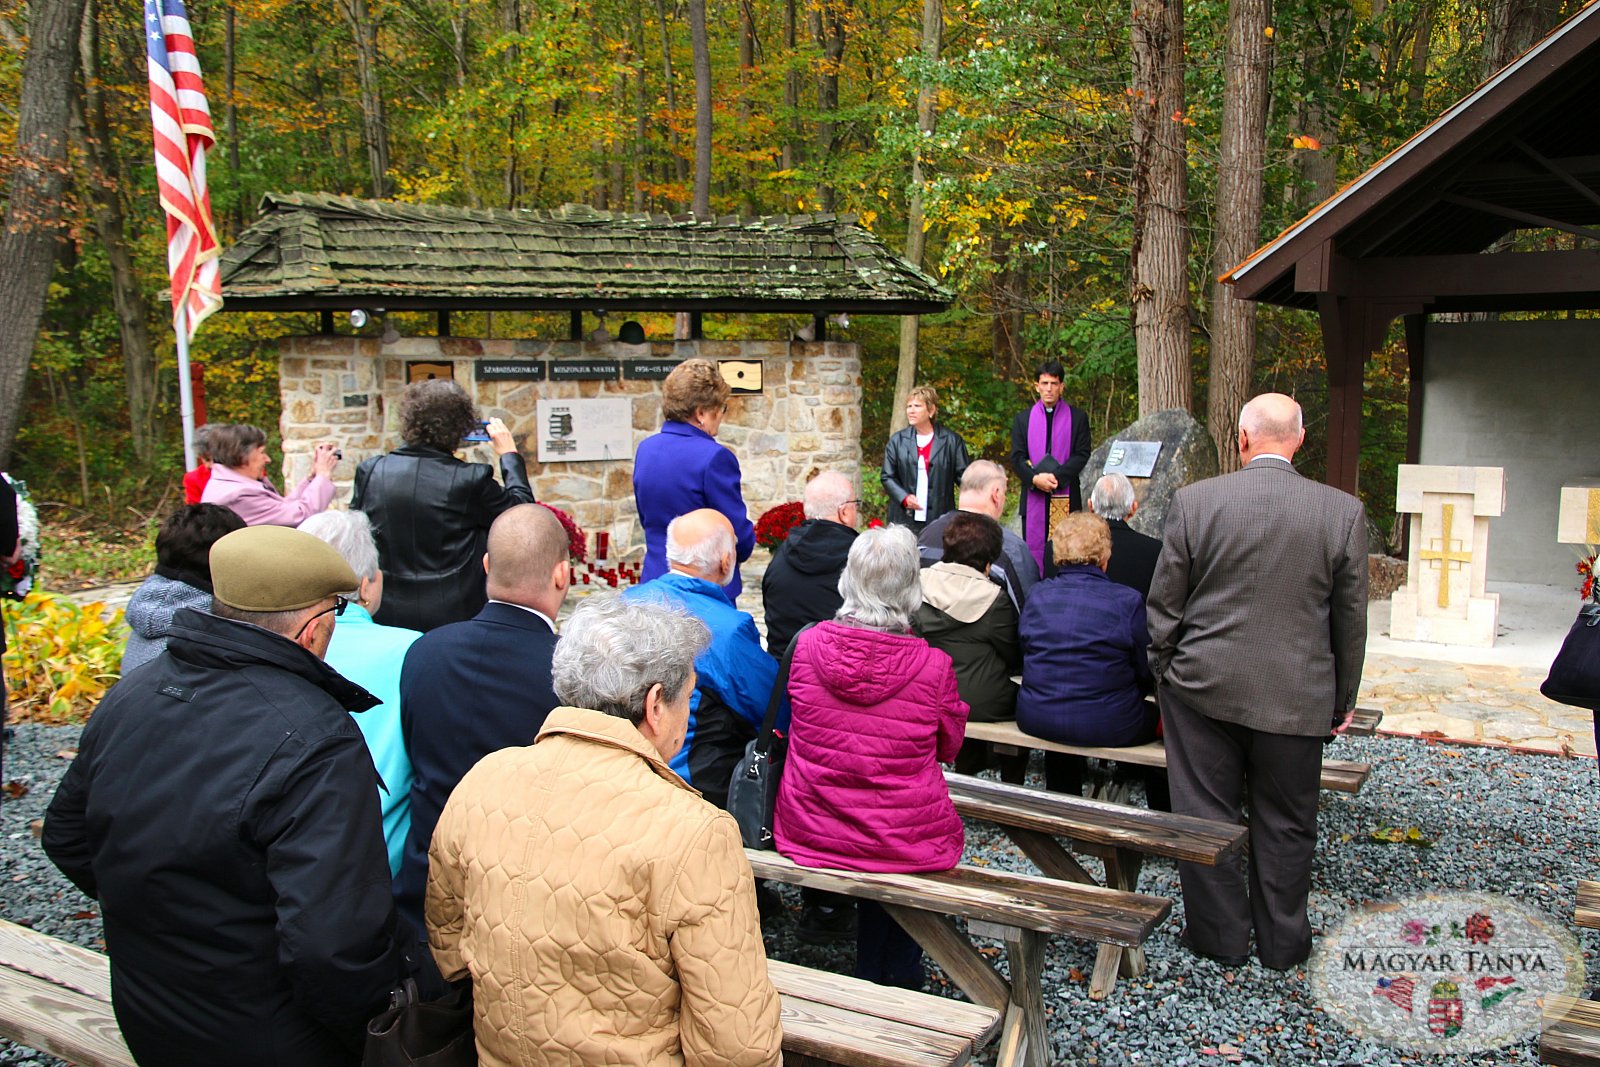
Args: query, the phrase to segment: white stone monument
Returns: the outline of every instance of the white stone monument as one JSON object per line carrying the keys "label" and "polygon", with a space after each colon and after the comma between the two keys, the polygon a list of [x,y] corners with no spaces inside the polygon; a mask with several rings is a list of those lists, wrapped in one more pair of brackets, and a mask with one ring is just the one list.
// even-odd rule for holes
{"label": "white stone monument", "polygon": [[1566,544],[1600,545],[1600,478],[1586,478],[1561,487],[1558,517],[1557,542]]}
{"label": "white stone monument", "polygon": [[1394,638],[1490,648],[1495,641],[1499,596],[1485,590],[1488,559],[1488,520],[1505,512],[1505,469],[1501,467],[1463,467],[1407,464],[1398,468],[1396,511],[1410,515],[1407,583],[1393,595],[1390,634]]}

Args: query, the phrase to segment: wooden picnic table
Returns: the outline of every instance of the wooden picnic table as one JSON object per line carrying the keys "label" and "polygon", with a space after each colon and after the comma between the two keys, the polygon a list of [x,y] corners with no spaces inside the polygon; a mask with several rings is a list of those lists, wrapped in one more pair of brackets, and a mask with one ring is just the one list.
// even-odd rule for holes
{"label": "wooden picnic table", "polygon": [[[1158,856],[1213,866],[1241,852],[1248,831],[1242,826],[1033,789],[947,771],[944,776],[959,815],[995,823],[1047,877],[1136,893],[1138,877],[1145,856]],[[1114,987],[1118,975],[1130,978],[1144,974],[1146,963],[1143,947],[1100,943],[1089,989],[1091,999],[1103,999]],[[1095,879],[1057,839],[1070,840],[1078,850],[1101,859],[1106,873],[1103,883]]]}
{"label": "wooden picnic table", "polygon": [[[1004,1012],[996,1067],[1049,1067],[1050,1048],[1042,985],[1043,953],[1049,935],[1056,934],[1136,949],[1170,912],[1171,900],[1093,885],[963,865],[946,871],[919,873],[860,872],[800,866],[776,852],[745,849],[756,877],[880,902],[972,1001]],[[989,937],[1004,943],[1010,980],[1001,976],[972,942],[971,937]],[[966,919],[967,934],[960,931],[951,918]]]}

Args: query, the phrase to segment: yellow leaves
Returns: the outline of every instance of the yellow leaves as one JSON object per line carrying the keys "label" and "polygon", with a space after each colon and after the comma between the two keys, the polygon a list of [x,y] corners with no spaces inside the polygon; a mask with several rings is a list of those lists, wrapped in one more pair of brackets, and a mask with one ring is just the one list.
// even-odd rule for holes
{"label": "yellow leaves", "polygon": [[1292,148],[1297,149],[1316,151],[1321,149],[1322,145],[1318,139],[1309,135],[1300,134],[1292,136],[1291,143]]}
{"label": "yellow leaves", "polygon": [[873,210],[862,210],[859,214],[859,220],[861,225],[870,230],[878,217],[878,213]]}
{"label": "yellow leaves", "polygon": [[1270,40],[1274,37],[1275,33],[1273,26],[1267,26],[1263,28],[1263,35]]}
{"label": "yellow leaves", "polygon": [[85,717],[119,676],[121,656],[127,633],[121,609],[108,612],[105,603],[93,602],[82,606],[47,593],[32,593],[22,603],[8,602],[4,609],[8,616],[9,646],[4,654],[5,674],[10,683],[10,697],[14,715],[21,720],[58,722]]}

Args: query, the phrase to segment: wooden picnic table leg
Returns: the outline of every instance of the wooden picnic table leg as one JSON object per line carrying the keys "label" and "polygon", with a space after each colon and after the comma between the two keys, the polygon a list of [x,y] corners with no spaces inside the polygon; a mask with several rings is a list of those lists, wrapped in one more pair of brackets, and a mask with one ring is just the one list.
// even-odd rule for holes
{"label": "wooden picnic table leg", "polygon": [[1051,1047],[1046,1023],[1042,979],[1046,935],[1037,931],[1012,928],[1006,940],[1011,978],[1012,1003],[1008,1008],[1008,1024],[1012,1009],[1020,1009],[1021,1023],[1026,1033],[1027,1045],[1023,1062],[1033,1067],[1051,1067]]}
{"label": "wooden picnic table leg", "polygon": [[1054,837],[1041,832],[1018,827],[1004,827],[1005,831],[1012,840],[1046,877],[1083,884],[1094,885],[1100,884]]}
{"label": "wooden picnic table leg", "polygon": [[[1142,864],[1143,856],[1134,850],[1118,848],[1105,858],[1107,887],[1129,892],[1137,892],[1138,878]],[[1144,974],[1147,966],[1146,954],[1142,947],[1122,949],[1120,964],[1121,977],[1134,978]]]}

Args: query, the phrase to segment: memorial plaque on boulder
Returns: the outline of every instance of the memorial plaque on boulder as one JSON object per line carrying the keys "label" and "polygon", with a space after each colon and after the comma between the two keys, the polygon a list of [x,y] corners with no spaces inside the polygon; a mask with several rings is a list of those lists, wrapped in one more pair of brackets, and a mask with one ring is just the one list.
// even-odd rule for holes
{"label": "memorial plaque on boulder", "polygon": [[[1141,504],[1129,525],[1146,535],[1161,538],[1168,506],[1177,488],[1218,474],[1215,446],[1207,430],[1188,413],[1178,408],[1157,412],[1102,438],[1081,475],[1080,488],[1086,504],[1095,484],[1108,468],[1129,475]],[[1135,477],[1133,471],[1149,469],[1149,477]],[[1153,452],[1153,466],[1133,465],[1137,461],[1149,461]],[[1120,463],[1108,463],[1114,451],[1119,453]]]}

